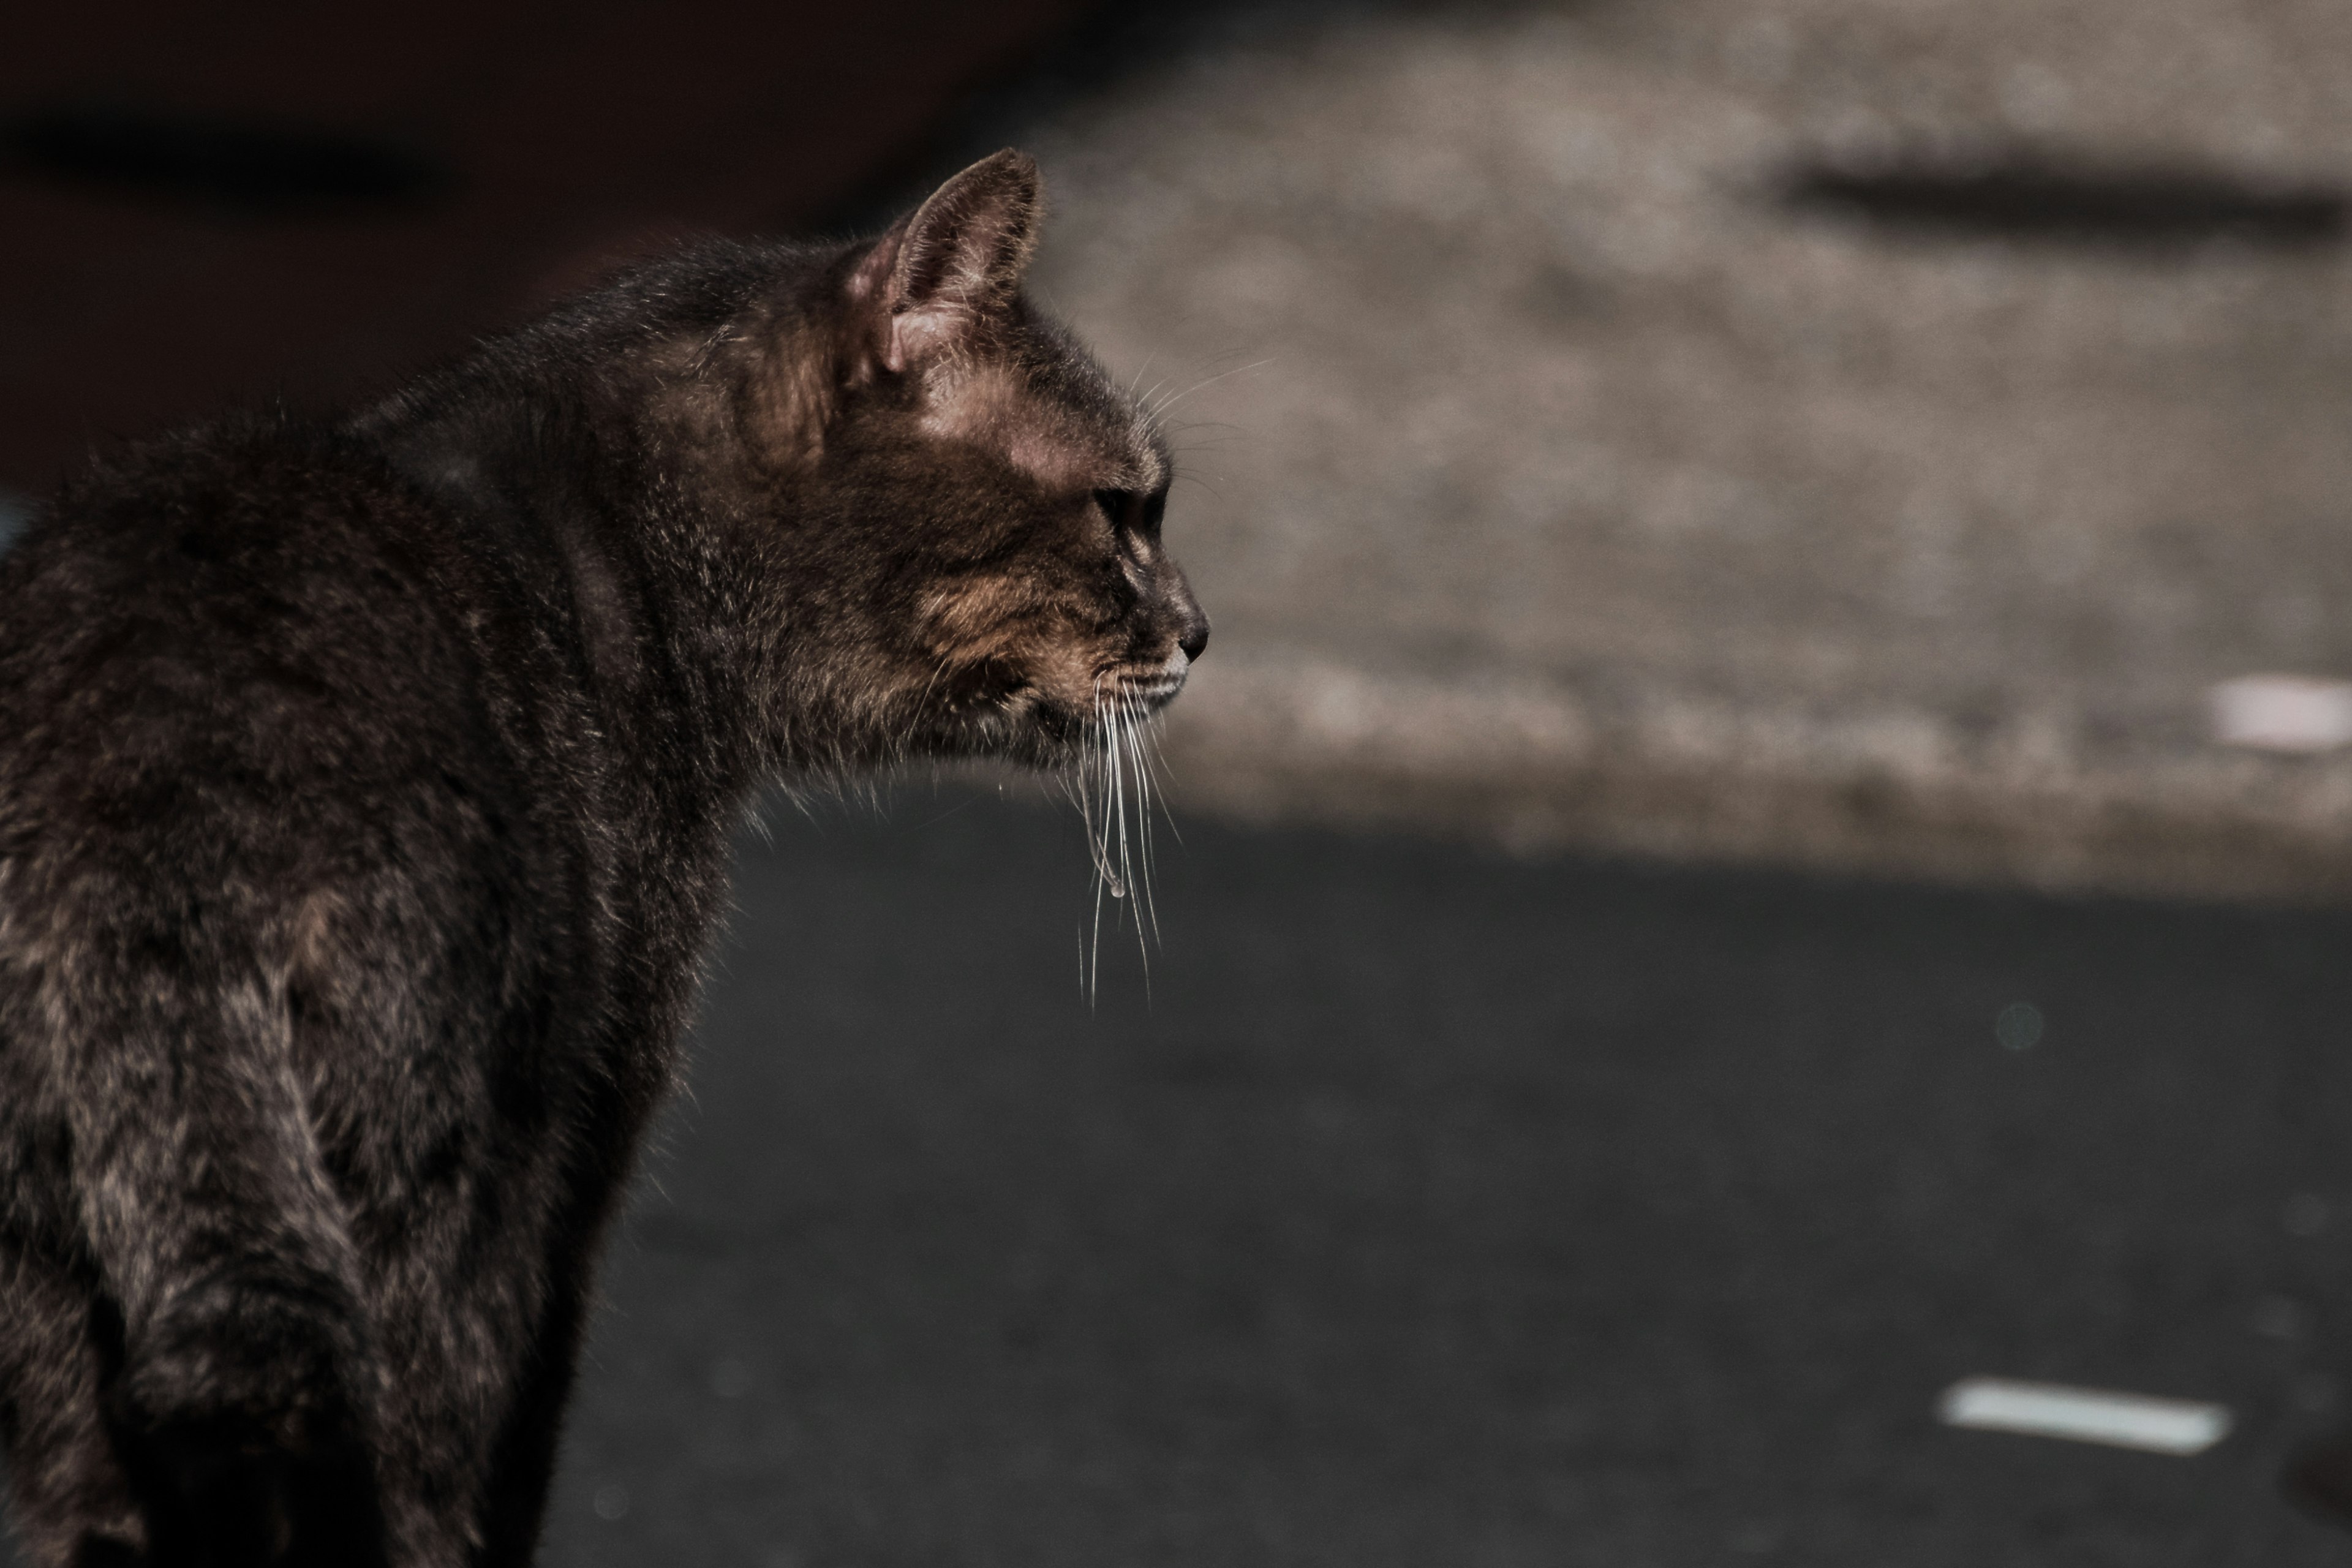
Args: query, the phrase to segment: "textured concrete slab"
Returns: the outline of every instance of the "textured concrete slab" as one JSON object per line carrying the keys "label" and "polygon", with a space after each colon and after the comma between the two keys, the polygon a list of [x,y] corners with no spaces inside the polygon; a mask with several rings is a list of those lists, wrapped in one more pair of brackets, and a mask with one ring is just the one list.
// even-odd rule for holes
{"label": "textured concrete slab", "polygon": [[1181,796],[1229,815],[1435,825],[1519,845],[1570,844],[2068,886],[2341,898],[2352,890],[2352,756],[2263,752],[2216,742],[2210,689],[2247,674],[2352,675],[2352,258],[2323,233],[2008,235],[1979,226],[1899,232],[1780,199],[1791,176],[2039,161],[2081,171],[2216,179],[2261,199],[2352,175],[2352,11],[2315,0],[2252,8],[2218,0],[1974,5],[1858,0],[1692,1],[1449,12],[1328,6],[1198,23],[1108,50],[1094,80],[1068,73],[975,124],[970,144],[1020,140],[1045,157],[1060,210],[1042,281],[1118,371],[1167,398],[1192,475],[1174,524],[1218,632],[1169,735]]}

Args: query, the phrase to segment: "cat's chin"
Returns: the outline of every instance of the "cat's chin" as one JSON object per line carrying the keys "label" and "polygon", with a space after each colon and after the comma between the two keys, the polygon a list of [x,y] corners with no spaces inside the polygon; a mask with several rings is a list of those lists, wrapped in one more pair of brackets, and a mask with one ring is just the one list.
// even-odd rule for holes
{"label": "cat's chin", "polygon": [[935,756],[995,760],[1051,771],[1089,759],[1100,752],[1107,731],[1153,719],[1171,702],[1185,683],[1183,674],[1158,671],[1150,678],[1129,677],[1104,682],[1096,703],[1083,707],[1054,699],[1030,688],[982,710],[968,710],[934,724],[918,748]]}
{"label": "cat's chin", "polygon": [[1143,666],[1118,666],[1106,672],[1098,684],[1097,706],[1120,710],[1132,717],[1153,717],[1165,709],[1183,689],[1188,680],[1191,660],[1181,649],[1161,664]]}
{"label": "cat's chin", "polygon": [[1097,728],[1091,716],[1046,699],[1033,689],[1023,689],[982,708],[968,709],[935,721],[920,737],[914,750],[938,757],[1000,761],[1045,769],[1057,768],[1088,752],[1097,742]]}
{"label": "cat's chin", "polygon": [[1140,717],[1152,717],[1165,710],[1183,689],[1187,679],[1181,673],[1122,681],[1114,692],[1118,700],[1130,714]]}

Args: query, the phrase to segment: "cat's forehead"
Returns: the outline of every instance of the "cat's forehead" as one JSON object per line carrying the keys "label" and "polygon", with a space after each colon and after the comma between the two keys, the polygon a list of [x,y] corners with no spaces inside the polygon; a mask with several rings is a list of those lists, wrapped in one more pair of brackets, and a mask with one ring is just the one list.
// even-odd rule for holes
{"label": "cat's forehead", "polygon": [[1055,366],[1051,374],[1016,361],[982,362],[938,366],[928,375],[921,427],[929,437],[987,448],[1050,490],[1129,489],[1149,494],[1163,488],[1171,479],[1171,464],[1157,432],[1133,405],[1088,367]]}

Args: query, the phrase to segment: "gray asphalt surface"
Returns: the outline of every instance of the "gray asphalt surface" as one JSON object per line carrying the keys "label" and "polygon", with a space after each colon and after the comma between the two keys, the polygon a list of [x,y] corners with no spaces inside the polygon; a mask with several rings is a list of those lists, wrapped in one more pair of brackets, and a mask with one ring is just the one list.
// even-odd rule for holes
{"label": "gray asphalt surface", "polygon": [[[549,1563],[586,1564],[2340,1564],[2352,1542],[2278,1501],[2271,1476],[2285,1449],[2338,1417],[2352,1312],[2350,919],[1959,893],[1566,860],[1523,863],[1444,847],[1187,825],[1162,864],[1163,949],[1145,1000],[1131,944],[1114,945],[1092,1010],[1077,978],[1086,867],[1073,822],[1036,809],[912,790],[887,815],[777,813],[774,844],[744,848],[739,924],[710,992],[692,1080],[616,1251],[551,1524]],[[1938,1427],[1936,1394],[1969,1373],[2000,1373],[2226,1402],[2239,1428],[2192,1460]],[[1999,1043],[1995,1017],[2025,1001],[2047,1021],[2029,1049]]]}
{"label": "gray asphalt surface", "polygon": [[[2352,1542],[2276,1500],[2271,1475],[2289,1447],[2342,1417],[2352,1311],[2351,916],[2087,903],[1570,860],[1518,862],[1450,847],[1187,825],[1164,848],[1159,902],[1166,933],[1146,1002],[1132,943],[1108,937],[1102,993],[1090,1009],[1078,975],[1087,861],[1066,815],[924,788],[888,808],[772,812],[774,842],[743,847],[738,920],[709,991],[691,1076],[614,1253],[543,1555],[550,1564],[1068,1565],[1942,1564],[2319,1565],[2352,1561]],[[1938,1427],[1934,1396],[1971,1373],[2034,1377],[2227,1402],[2239,1428],[2191,1460]],[[2026,1001],[2047,1023],[2028,1049],[1999,1043],[1995,1017]]]}

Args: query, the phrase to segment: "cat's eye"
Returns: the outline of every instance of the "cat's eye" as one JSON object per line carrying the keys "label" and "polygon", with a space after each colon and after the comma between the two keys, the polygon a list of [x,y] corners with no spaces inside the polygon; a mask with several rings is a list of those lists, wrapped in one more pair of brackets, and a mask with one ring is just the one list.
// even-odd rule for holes
{"label": "cat's eye", "polygon": [[1108,520],[1117,528],[1150,538],[1157,538],[1168,497],[1164,489],[1147,497],[1132,490],[1106,489],[1094,491],[1094,500]]}

